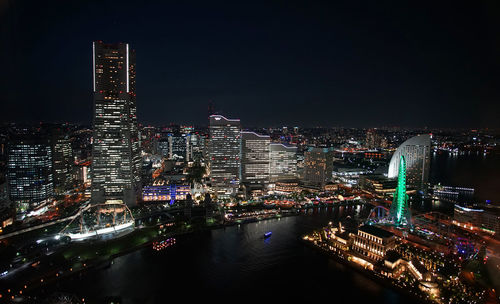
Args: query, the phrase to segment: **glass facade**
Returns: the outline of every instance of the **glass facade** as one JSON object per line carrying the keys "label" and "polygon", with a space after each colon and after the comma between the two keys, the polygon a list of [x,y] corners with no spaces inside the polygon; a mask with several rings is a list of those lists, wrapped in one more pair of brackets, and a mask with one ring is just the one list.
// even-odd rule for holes
{"label": "glass facade", "polygon": [[270,157],[270,180],[273,182],[277,181],[297,178],[297,147],[295,146],[286,145],[281,143],[270,143]]}
{"label": "glass facade", "polygon": [[51,147],[48,140],[40,139],[21,139],[17,140],[12,140],[9,146],[7,173],[10,200],[15,203],[17,212],[21,213],[34,208],[44,201],[53,196],[53,179],[52,156]]}
{"label": "glass facade", "polygon": [[135,51],[129,49],[129,44],[106,44],[100,41],[93,43],[94,82],[94,106],[92,160],[92,194],[91,199],[93,203],[101,203],[111,199],[118,199],[130,206],[135,204],[140,193],[140,158],[136,111],[135,68]]}
{"label": "glass facade", "polygon": [[400,157],[404,156],[406,163],[406,184],[408,188],[426,192],[429,175],[430,165],[430,134],[425,134],[413,137],[407,140],[402,144],[398,148],[393,155],[389,164],[388,177],[391,178],[397,178],[399,171]]}
{"label": "glass facade", "polygon": [[211,115],[209,131],[210,132],[209,145],[210,181],[215,192],[220,195],[230,195],[236,193],[239,186],[241,173],[240,163],[241,151],[241,132],[239,119],[228,119],[220,115]]}
{"label": "glass facade", "polygon": [[269,183],[270,169],[270,151],[269,153],[270,145],[270,137],[266,135],[260,135],[253,132],[241,132],[242,140],[242,182],[246,183],[265,184]]}

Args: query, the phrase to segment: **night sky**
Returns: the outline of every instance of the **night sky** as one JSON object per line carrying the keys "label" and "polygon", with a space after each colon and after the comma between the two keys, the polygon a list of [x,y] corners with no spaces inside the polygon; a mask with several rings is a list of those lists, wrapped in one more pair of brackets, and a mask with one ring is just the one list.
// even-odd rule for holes
{"label": "night sky", "polygon": [[359,127],[403,126],[412,127],[500,127],[500,9],[497,1],[412,1],[415,6],[395,1],[249,1],[201,2],[181,1],[150,2],[146,1],[26,1],[0,0],[0,83],[0,121],[41,121],[90,123],[92,118],[92,41],[127,42],[137,51],[137,97],[139,122],[151,124],[187,123],[206,126],[208,101],[212,100],[219,111],[229,117],[241,118],[243,126],[336,126]]}

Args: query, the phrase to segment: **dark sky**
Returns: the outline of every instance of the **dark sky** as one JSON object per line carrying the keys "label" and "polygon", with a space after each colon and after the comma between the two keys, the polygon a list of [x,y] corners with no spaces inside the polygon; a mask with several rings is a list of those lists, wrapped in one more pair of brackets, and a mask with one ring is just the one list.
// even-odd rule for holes
{"label": "dark sky", "polygon": [[396,1],[271,1],[160,1],[18,1],[0,0],[0,83],[0,121],[62,121],[90,123],[92,114],[92,41],[127,42],[137,51],[137,85],[138,117],[140,122],[158,124],[181,123],[206,124],[208,100],[213,100],[217,108],[229,117],[241,118],[243,126],[277,126],[281,125],[371,127],[381,126],[438,127],[500,127],[500,10],[497,1],[412,1],[415,6]]}

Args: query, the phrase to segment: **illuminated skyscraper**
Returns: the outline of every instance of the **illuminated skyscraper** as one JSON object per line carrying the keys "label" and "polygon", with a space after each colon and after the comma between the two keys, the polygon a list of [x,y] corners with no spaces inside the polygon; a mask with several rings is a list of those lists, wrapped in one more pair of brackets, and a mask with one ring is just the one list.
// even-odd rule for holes
{"label": "illuminated skyscraper", "polygon": [[36,138],[31,137],[20,137],[12,140],[9,144],[8,156],[7,173],[10,200],[15,203],[17,213],[23,213],[36,207],[46,200],[52,197],[54,187],[53,182],[52,155],[51,146],[47,139],[43,138]]}
{"label": "illuminated skyscraper", "polygon": [[223,196],[227,196],[236,193],[240,182],[241,170],[240,166],[241,162],[241,132],[239,119],[228,119],[220,115],[212,115],[209,117],[210,121],[209,155],[210,171],[210,178],[211,184],[216,193]]}
{"label": "illuminated skyscraper", "polygon": [[333,150],[330,148],[322,148],[310,147],[304,154],[305,158],[304,163],[304,181],[306,184],[323,188],[326,183],[331,180],[332,176],[333,164]]}
{"label": "illuminated skyscraper", "polygon": [[430,167],[430,134],[425,134],[413,137],[407,140],[402,144],[398,148],[393,155],[389,164],[388,177],[391,178],[397,178],[399,171],[400,157],[404,156],[406,164],[406,184],[408,188],[415,189],[424,192],[426,191],[426,186],[428,182]]}
{"label": "illuminated skyscraper", "polygon": [[140,158],[136,111],[135,51],[130,49],[128,44],[121,43],[117,44],[107,44],[100,41],[93,43],[93,80],[94,104],[92,162],[92,191],[91,202],[96,203],[101,203],[111,199],[116,200],[121,200],[129,206],[134,205],[140,193]]}
{"label": "illuminated skyscraper", "polygon": [[54,178],[54,185],[57,187],[66,187],[71,184],[72,158],[72,151],[70,139],[68,134],[59,128],[52,130],[51,135],[50,141],[51,145],[53,166]]}
{"label": "illuminated skyscraper", "polygon": [[270,143],[270,180],[273,182],[277,181],[297,178],[297,147],[280,143]]}
{"label": "illuminated skyscraper", "polygon": [[241,164],[242,178],[242,182],[252,184],[265,184],[269,183],[270,165],[269,159],[270,137],[267,135],[260,135],[253,132],[245,132],[241,132],[242,140],[242,160]]}

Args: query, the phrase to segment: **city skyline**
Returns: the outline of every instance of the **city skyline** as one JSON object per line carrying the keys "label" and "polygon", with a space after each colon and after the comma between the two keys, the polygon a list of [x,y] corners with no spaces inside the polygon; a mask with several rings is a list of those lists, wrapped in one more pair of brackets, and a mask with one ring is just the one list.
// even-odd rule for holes
{"label": "city skyline", "polygon": [[[135,5],[128,1],[119,6],[112,2],[76,2],[68,6],[54,1],[42,6],[8,2],[1,7],[3,35],[2,40],[7,47],[1,50],[6,72],[1,79],[7,89],[3,97],[7,104],[2,121],[65,121],[90,124],[92,104],[91,87],[92,76],[87,64],[92,61],[91,41],[99,40],[133,44],[138,51],[137,68],[141,76],[137,81],[139,122],[147,124],[176,123],[207,125],[207,108],[211,100],[222,115],[240,118],[246,125],[258,127],[282,125],[368,127],[396,126],[409,127],[500,127],[493,115],[499,111],[500,92],[495,84],[500,81],[492,71],[500,64],[498,56],[499,44],[489,33],[499,27],[499,21],[493,17],[497,7],[476,4],[470,7],[456,5],[450,9],[444,4],[434,5],[432,14],[423,8],[402,5],[373,7],[366,3],[361,6],[334,4],[318,7],[312,4],[299,3],[286,5],[276,3],[245,5],[164,4],[158,5]],[[15,111],[15,105],[21,101],[27,105],[24,111]],[[27,81],[31,84],[31,90],[22,90],[21,85]],[[66,41],[55,48],[48,47],[61,39]],[[457,22],[466,17],[472,19],[470,23]],[[134,23],[127,23],[128,18],[136,18]],[[177,15],[188,16],[181,20]]]}
{"label": "city skyline", "polygon": [[335,1],[165,2],[157,3],[127,0],[84,0],[66,1],[0,0],[0,74],[2,110],[0,114],[0,298],[3,303],[163,303],[176,300],[321,303],[327,298],[342,303],[500,304],[500,121],[496,117],[500,111],[500,6],[496,3],[407,3]]}

